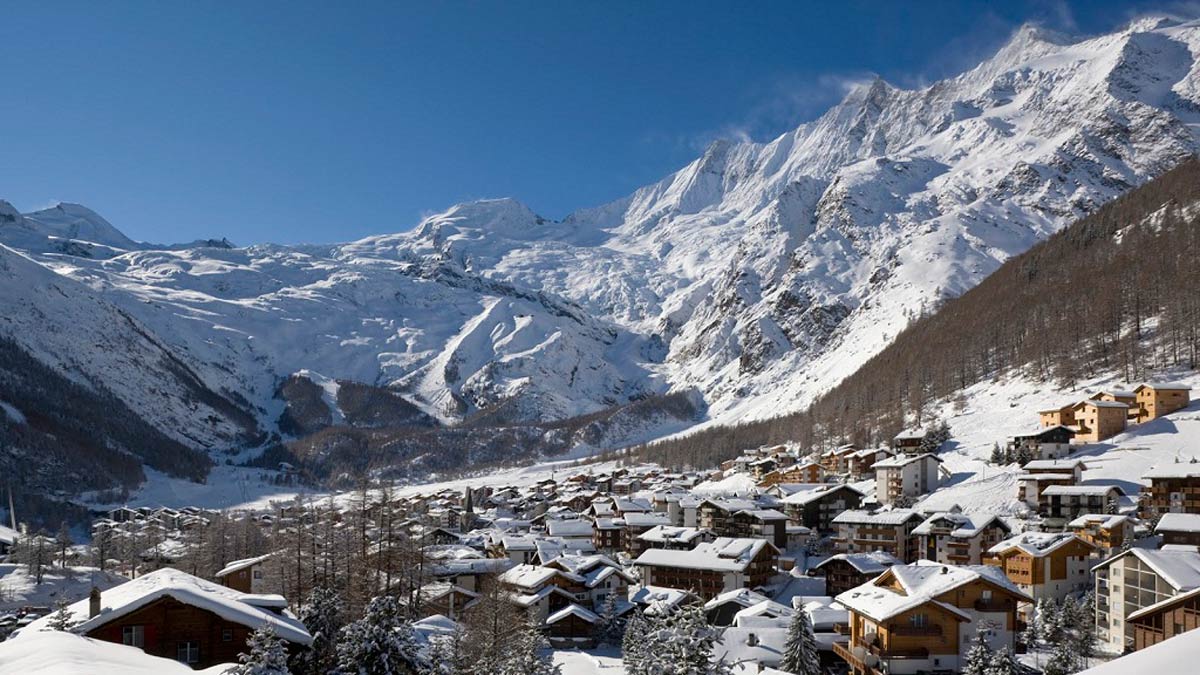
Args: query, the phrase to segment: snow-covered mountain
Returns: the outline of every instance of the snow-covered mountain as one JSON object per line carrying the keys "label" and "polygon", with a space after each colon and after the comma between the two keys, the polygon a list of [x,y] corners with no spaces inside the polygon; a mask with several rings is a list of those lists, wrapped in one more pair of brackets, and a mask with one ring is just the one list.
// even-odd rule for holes
{"label": "snow-covered mountain", "polygon": [[[997,54],[966,73],[921,89],[901,89],[878,79],[856,87],[828,113],[766,143],[717,143],[685,168],[616,202],[550,221],[508,198],[461,204],[417,224],[379,222],[380,229],[405,231],[338,245],[233,247],[223,240],[166,248],[131,241],[93,212],[71,204],[24,216],[0,206],[0,243],[22,252],[0,249],[21,271],[6,280],[9,303],[32,297],[35,307],[73,303],[67,314],[92,305],[119,312],[174,354],[207,389],[247,403],[265,429],[274,426],[284,406],[275,396],[282,380],[305,369],[326,378],[390,387],[434,417],[448,422],[503,403],[512,418],[555,420],[671,390],[696,389],[703,395],[713,421],[799,409],[883,347],[912,316],[974,285],[1006,260],[1107,200],[1157,175],[1200,147],[1200,24],[1153,19],[1138,21],[1112,34],[1075,41],[1032,27],[1021,28]],[[101,366],[119,346],[89,347],[81,326],[55,324],[65,344],[78,344],[77,369],[105,380],[120,377]],[[46,268],[60,275],[62,300],[21,290],[46,287]],[[145,414],[163,424],[180,417],[165,398]],[[117,392],[137,408],[149,397],[135,381]],[[33,321],[19,324],[32,345],[44,329]]]}

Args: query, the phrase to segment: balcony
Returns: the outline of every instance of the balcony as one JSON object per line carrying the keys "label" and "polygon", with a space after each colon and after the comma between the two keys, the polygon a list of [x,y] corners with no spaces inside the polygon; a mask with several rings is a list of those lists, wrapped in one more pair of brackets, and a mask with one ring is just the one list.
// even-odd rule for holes
{"label": "balcony", "polygon": [[909,625],[904,625],[894,624],[888,626],[888,633],[897,636],[924,637],[940,637],[943,633],[941,626],[936,624],[922,627],[917,627]]}
{"label": "balcony", "polygon": [[1010,612],[1015,611],[1016,607],[1015,603],[1010,600],[981,600],[974,602],[974,607],[976,611],[985,612]]}

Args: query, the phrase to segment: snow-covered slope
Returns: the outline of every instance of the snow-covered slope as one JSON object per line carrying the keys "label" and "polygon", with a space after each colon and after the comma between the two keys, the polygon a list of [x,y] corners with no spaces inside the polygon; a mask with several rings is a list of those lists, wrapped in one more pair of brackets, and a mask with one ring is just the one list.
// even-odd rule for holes
{"label": "snow-covered slope", "polygon": [[[72,205],[23,217],[0,209],[0,242],[21,249],[47,268],[81,282],[195,364],[209,386],[245,397],[272,423],[282,408],[274,395],[281,380],[306,368],[331,379],[389,386],[442,421],[506,403],[518,417],[554,420],[670,389],[697,388],[715,420],[771,415],[799,408],[881,349],[914,314],[972,286],[1005,260],[1121,192],[1162,172],[1200,147],[1194,130],[1200,121],[1200,23],[1141,20],[1109,35],[1075,41],[1032,27],[1021,28],[996,55],[960,76],[911,91],[877,80],[858,86],[826,114],[766,143],[716,143],[687,167],[618,201],[551,222],[507,198],[463,204],[426,219],[410,231],[330,246],[176,247],[169,250],[131,242],[89,211]],[[61,245],[64,240],[88,242],[89,249]],[[404,228],[408,224],[380,222],[380,229]]]}

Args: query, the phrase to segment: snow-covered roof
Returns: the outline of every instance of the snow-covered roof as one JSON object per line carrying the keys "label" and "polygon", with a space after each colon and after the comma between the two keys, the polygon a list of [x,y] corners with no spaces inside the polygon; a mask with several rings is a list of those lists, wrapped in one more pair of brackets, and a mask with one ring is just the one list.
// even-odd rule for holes
{"label": "snow-covered roof", "polygon": [[954,527],[949,536],[957,538],[969,538],[977,535],[994,524],[1006,530],[1009,529],[998,516],[989,514],[979,514],[973,515],[951,512],[941,512],[931,516],[913,530],[913,534],[920,535],[932,534],[934,527],[943,524]]}
{"label": "snow-covered roof", "polygon": [[770,600],[767,596],[745,588],[739,588],[723,592],[705,603],[704,608],[710,610],[732,602],[744,608],[750,607],[759,603]]}
{"label": "snow-covered roof", "polygon": [[669,525],[671,520],[668,514],[664,512],[632,512],[624,514],[624,519],[627,526],[632,527],[652,527],[660,525]]}
{"label": "snow-covered roof", "polygon": [[1091,569],[1107,566],[1126,555],[1136,556],[1140,561],[1151,568],[1168,583],[1178,590],[1185,591],[1200,587],[1200,553],[1195,550],[1161,550],[1133,548],[1122,552],[1097,565]]}
{"label": "snow-covered roof", "polygon": [[0,525],[0,543],[8,545],[13,545],[19,536],[19,532],[3,525]]}
{"label": "snow-covered roof", "polygon": [[1142,477],[1145,479],[1175,479],[1200,478],[1200,463],[1177,463],[1152,467],[1149,471],[1145,472]]}
{"label": "snow-covered roof", "polygon": [[783,504],[796,505],[804,505],[823,498],[831,492],[843,489],[850,489],[861,495],[859,491],[847,484],[797,484],[797,488],[792,490],[782,500]]}
{"label": "snow-covered roof", "polygon": [[874,552],[852,553],[835,554],[817,564],[813,569],[819,569],[828,564],[835,561],[843,561],[849,564],[859,572],[865,574],[877,574],[881,573],[891,566],[903,564],[901,560],[889,553],[882,551]]}
{"label": "snow-covered roof", "polygon": [[537,565],[525,564],[520,564],[508,570],[499,576],[499,581],[525,589],[536,589],[549,581],[560,572],[552,568]]}
{"label": "snow-covered roof", "polygon": [[1188,532],[1193,533],[1200,532],[1200,514],[1184,513],[1165,513],[1161,517],[1154,530],[1156,533],[1165,532]]}
{"label": "snow-covered roof", "polygon": [[1069,528],[1084,528],[1097,523],[1101,528],[1108,529],[1118,526],[1131,518],[1127,515],[1097,514],[1084,514],[1067,523]]}
{"label": "snow-covered roof", "polygon": [[270,553],[260,556],[232,561],[214,575],[217,578],[222,578],[233,573],[253,566],[262,563],[274,555],[274,553]]}
{"label": "snow-covered roof", "polygon": [[[101,598],[101,613],[89,619],[89,599],[83,599],[66,608],[76,624],[72,631],[83,634],[139,609],[161,598],[169,597],[181,603],[209,611],[228,621],[256,629],[265,624],[270,625],[279,637],[291,642],[307,646],[313,639],[300,621],[288,614],[281,614],[246,603],[247,594],[210,582],[172,568],[163,568],[103,592]],[[49,616],[34,621],[26,630],[49,630]]]}
{"label": "snow-covered roof", "polygon": [[918,440],[923,439],[926,435],[926,430],[918,428],[914,428],[912,429],[907,429],[897,434],[893,439],[900,440]]}
{"label": "snow-covered roof", "polygon": [[662,525],[658,525],[638,535],[637,539],[648,542],[661,543],[682,542],[689,543],[703,536],[706,531],[699,528]]}
{"label": "snow-covered roof", "polygon": [[[882,621],[930,602],[937,604],[944,610],[968,621],[972,618],[954,606],[935,600],[939,596],[966,584],[982,580],[1002,589],[1026,601],[1033,600],[1009,580],[1000,568],[983,565],[945,565],[922,559],[914,564],[892,566],[879,577],[837,596],[836,600],[843,605],[876,621]],[[895,579],[903,591],[896,591],[881,584],[889,578]]]}
{"label": "snow-covered roof", "polygon": [[650,585],[638,588],[629,599],[634,603],[647,605],[646,614],[653,615],[663,611],[669,611],[687,601],[696,597],[693,593],[685,590]]}
{"label": "snow-covered roof", "polygon": [[850,524],[899,525],[915,518],[925,520],[916,510],[904,509],[894,509],[873,512],[862,510],[846,510],[836,516],[831,522],[835,524]]}
{"label": "snow-covered roof", "polygon": [[231,668],[233,664],[221,664],[199,671],[175,660],[151,655],[136,647],[88,638],[68,632],[56,631],[26,631],[16,637],[0,643],[0,675],[95,675],[99,673],[126,675],[218,675]]}
{"label": "snow-covered roof", "polygon": [[759,665],[777,665],[781,662],[788,630],[785,626],[772,628],[758,627],[747,628],[734,626],[725,629],[713,650],[713,658],[729,664],[743,663],[754,664],[752,672],[758,672]]}
{"label": "snow-covered roof", "polygon": [[928,460],[940,463],[944,461],[932,453],[924,453],[917,455],[900,455],[877,461],[874,465],[875,468],[891,468],[902,467],[917,462],[922,462]]}
{"label": "snow-covered roof", "polygon": [[725,571],[743,571],[758,554],[766,547],[774,548],[770,543],[762,539],[722,537],[708,543],[700,543],[691,551],[680,550],[652,549],[644,551],[634,563],[640,566],[652,566]]}
{"label": "snow-covered roof", "polygon": [[1128,675],[1132,673],[1170,673],[1179,672],[1180,664],[1193,663],[1200,657],[1200,630],[1190,630],[1162,642],[1080,672],[1078,675]]}
{"label": "snow-covered roof", "polygon": [[768,617],[772,618],[791,617],[793,613],[792,608],[783,605],[777,602],[770,600],[764,600],[738,611],[734,617],[735,621],[753,617]]}
{"label": "snow-covered roof", "polygon": [[1157,390],[1178,391],[1190,391],[1191,387],[1189,385],[1177,382],[1152,382],[1140,384],[1134,391],[1136,392],[1146,388]]}
{"label": "snow-covered roof", "polygon": [[1063,496],[1070,495],[1095,496],[1101,496],[1106,495],[1112,491],[1116,491],[1120,495],[1124,495],[1124,491],[1119,486],[1113,485],[1052,485],[1044,489],[1042,494],[1052,496],[1059,495]]}
{"label": "snow-covered roof", "polygon": [[989,553],[1000,553],[1015,549],[1034,557],[1043,557],[1074,541],[1078,541],[1092,548],[1096,547],[1085,542],[1073,533],[1037,532],[1025,532],[1000,542],[989,549]]}
{"label": "snow-covered roof", "polygon": [[571,537],[590,537],[593,533],[593,525],[591,521],[580,519],[564,519],[560,520],[549,520],[547,525],[548,529],[548,533],[552,536]]}
{"label": "snow-covered roof", "polygon": [[556,612],[548,616],[545,622],[548,625],[556,623],[571,616],[575,616],[580,618],[589,623],[595,623],[601,619],[593,612],[574,603],[570,604]]}
{"label": "snow-covered roof", "polygon": [[1063,471],[1072,472],[1077,468],[1083,471],[1087,469],[1086,463],[1080,459],[1058,459],[1054,460],[1033,460],[1025,464],[1022,468],[1026,471]]}
{"label": "snow-covered roof", "polygon": [[1076,477],[1071,473],[1059,473],[1054,472],[1050,473],[1029,473],[1017,474],[1016,480],[1023,481],[1046,482],[1058,480],[1069,480],[1073,481]]}
{"label": "snow-covered roof", "polygon": [[1130,614],[1125,618],[1128,622],[1154,613],[1164,608],[1180,602],[1185,602],[1194,598],[1200,597],[1200,587],[1170,596],[1158,602],[1138,610]]}
{"label": "snow-covered roof", "polygon": [[1085,407],[1090,406],[1100,408],[1116,408],[1125,409],[1129,408],[1129,404],[1118,401],[1111,401],[1093,400],[1089,399],[1077,403],[1074,407]]}

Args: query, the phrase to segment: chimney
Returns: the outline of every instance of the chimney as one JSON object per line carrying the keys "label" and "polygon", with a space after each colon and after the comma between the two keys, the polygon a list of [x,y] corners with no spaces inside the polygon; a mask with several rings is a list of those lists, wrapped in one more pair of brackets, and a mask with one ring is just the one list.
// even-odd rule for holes
{"label": "chimney", "polygon": [[99,615],[101,611],[101,592],[99,588],[93,585],[89,595],[89,618],[93,618]]}
{"label": "chimney", "polygon": [[941,574],[947,574],[948,572],[948,567],[944,566],[941,569]]}
{"label": "chimney", "polygon": [[748,646],[758,646],[759,642],[757,635],[754,633],[749,633],[748,635],[747,642]]}

